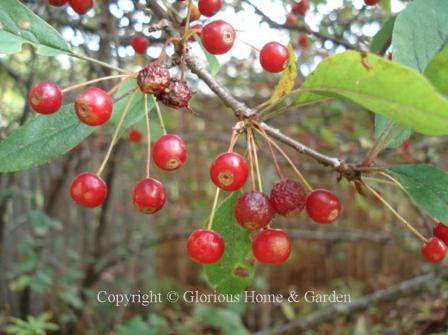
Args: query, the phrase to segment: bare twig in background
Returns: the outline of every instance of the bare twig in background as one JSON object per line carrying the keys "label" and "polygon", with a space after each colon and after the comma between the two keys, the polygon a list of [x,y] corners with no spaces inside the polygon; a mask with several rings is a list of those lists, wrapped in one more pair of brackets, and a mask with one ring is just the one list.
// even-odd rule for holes
{"label": "bare twig in background", "polygon": [[274,21],[254,4],[249,0],[242,0],[246,3],[252,7],[257,14],[261,16],[263,20],[269,24],[272,28],[292,30],[308,34],[314,36],[322,41],[330,41],[336,44],[344,47],[347,49],[361,51],[357,47],[353,45],[344,39],[334,36],[322,33],[318,31],[315,31],[305,24],[298,24],[290,25],[280,24]]}
{"label": "bare twig in background", "polygon": [[436,273],[428,273],[400,283],[383,290],[377,291],[371,294],[365,296],[347,304],[334,304],[329,307],[324,308],[316,312],[276,328],[260,331],[253,334],[256,335],[271,335],[294,334],[298,334],[298,331],[302,331],[322,323],[331,321],[341,316],[348,315],[364,310],[375,305],[396,299],[402,296],[407,296],[423,290],[432,285],[436,285],[437,281],[437,277]]}

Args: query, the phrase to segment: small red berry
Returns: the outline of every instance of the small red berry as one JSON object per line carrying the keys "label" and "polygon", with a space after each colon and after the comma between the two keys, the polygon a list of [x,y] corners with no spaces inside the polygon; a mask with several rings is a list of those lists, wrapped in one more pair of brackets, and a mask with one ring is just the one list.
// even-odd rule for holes
{"label": "small red berry", "polygon": [[261,65],[266,71],[276,73],[283,71],[286,66],[287,62],[288,62],[289,56],[288,48],[281,44],[276,42],[270,42],[265,45],[260,52],[259,59]]}
{"label": "small red berry", "polygon": [[210,166],[210,176],[214,184],[225,191],[235,191],[243,187],[247,180],[249,173],[249,167],[246,159],[239,154],[234,152],[228,152],[219,155]]}
{"label": "small red berry", "polygon": [[302,48],[307,49],[309,46],[309,40],[306,34],[300,34],[298,38],[298,43]]}
{"label": "small red berry", "polygon": [[187,250],[190,257],[195,261],[201,264],[211,264],[215,263],[220,260],[224,252],[225,244],[224,240],[220,234],[214,231],[210,230],[199,229],[192,232],[189,237],[187,241]]}
{"label": "small red berry", "polygon": [[131,45],[135,52],[141,54],[145,54],[147,49],[149,45],[149,40],[145,37],[141,35],[135,35],[131,40]]}
{"label": "small red berry", "polygon": [[365,4],[365,5],[369,6],[373,6],[379,3],[382,0],[364,0]]}
{"label": "small red berry", "polygon": [[444,242],[446,244],[448,244],[448,226],[444,225],[444,224],[439,222],[433,230],[433,236],[438,238]]}
{"label": "small red berry", "polygon": [[53,82],[45,81],[35,84],[31,89],[28,98],[30,104],[33,110],[41,114],[51,114],[57,112],[60,108],[62,104],[63,99],[63,95],[61,90],[59,86]]}
{"label": "small red berry", "polygon": [[292,25],[296,24],[297,20],[297,17],[294,15],[290,14],[289,13],[286,17],[285,25]]}
{"label": "small red berry", "polygon": [[258,233],[255,237],[252,242],[252,250],[253,254],[258,261],[262,263],[271,264],[280,264],[286,261],[289,257],[291,250],[291,245],[290,240],[286,232],[280,229],[268,229]]}
{"label": "small red berry", "polygon": [[274,185],[271,191],[270,197],[272,205],[277,213],[283,216],[290,216],[298,214],[302,211],[305,205],[306,199],[306,194],[305,190],[302,185],[292,180],[282,180]]}
{"label": "small red berry", "polygon": [[59,7],[63,6],[67,4],[68,0],[48,0],[48,3],[53,6]]}
{"label": "small red berry", "polygon": [[144,68],[138,72],[137,79],[137,83],[141,91],[146,94],[153,94],[157,95],[167,91],[170,85],[171,78],[169,70],[165,67],[157,64],[158,63],[151,63]]}
{"label": "small red berry", "polygon": [[327,224],[331,223],[337,219],[341,211],[341,204],[339,198],[334,194],[326,190],[322,189],[317,189],[310,193],[306,201],[306,209],[309,216],[312,220],[318,223],[323,224]]}
{"label": "small red berry", "polygon": [[424,258],[428,261],[433,263],[437,263],[443,260],[446,254],[447,248],[446,244],[440,239],[436,237],[433,237],[424,243],[421,249],[421,252]]}
{"label": "small red berry", "polygon": [[233,46],[236,35],[235,31],[232,25],[222,20],[218,20],[209,23],[205,25],[202,29],[201,34],[201,40],[204,47],[208,52],[215,55],[224,54],[230,50]]}
{"label": "small red berry", "polygon": [[181,137],[176,135],[168,134],[159,138],[154,145],[152,151],[153,158],[156,165],[161,169],[167,171],[172,171],[180,168],[185,163],[187,156],[187,152],[185,144]]}
{"label": "small red berry", "polygon": [[265,227],[271,222],[274,211],[272,204],[268,196],[260,192],[247,192],[240,196],[237,201],[234,208],[234,214],[239,224],[250,230],[254,230]]}
{"label": "small red berry", "polygon": [[297,15],[304,16],[309,9],[309,0],[301,0],[295,4],[292,9],[293,13]]}
{"label": "small red berry", "polygon": [[85,207],[89,208],[93,208],[98,206],[102,204],[106,198],[108,189],[105,183],[100,177],[95,174],[91,173],[82,173],[76,177],[73,181],[71,185],[70,191],[72,199],[76,202]]}
{"label": "small red berry", "polygon": [[136,208],[141,212],[145,214],[152,214],[157,212],[164,206],[166,199],[164,186],[158,180],[150,178],[146,178],[139,181],[134,187],[132,193],[133,202]]}
{"label": "small red berry", "polygon": [[133,128],[128,131],[128,139],[130,142],[137,143],[141,142],[142,138],[143,138],[143,134],[137,129],[135,128]]}
{"label": "small red berry", "polygon": [[198,3],[198,7],[201,14],[208,17],[212,17],[213,16],[221,9],[222,5],[222,1],[220,0],[199,0]]}
{"label": "small red berry", "polygon": [[176,109],[185,108],[190,109],[189,102],[193,94],[189,88],[187,83],[185,80],[177,79],[172,79],[169,84],[169,86],[167,90],[161,94],[157,95],[157,99],[167,106]]}
{"label": "small red berry", "polygon": [[110,118],[112,114],[113,103],[109,95],[104,91],[96,87],[90,87],[84,91],[75,98],[75,111],[80,121],[88,125],[92,126],[96,126],[101,125],[107,122]]}
{"label": "small red berry", "polygon": [[69,4],[71,7],[77,14],[82,15],[86,13],[91,9],[93,8],[93,0],[69,0]]}

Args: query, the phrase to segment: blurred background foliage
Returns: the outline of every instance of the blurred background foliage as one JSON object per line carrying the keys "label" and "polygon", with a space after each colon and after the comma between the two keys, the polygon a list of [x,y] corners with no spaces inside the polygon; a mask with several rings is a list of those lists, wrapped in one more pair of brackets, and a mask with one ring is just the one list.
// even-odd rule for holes
{"label": "blurred background foliage", "polygon": [[[68,190],[70,182],[78,173],[97,169],[110,140],[113,128],[102,126],[83,143],[56,161],[27,171],[0,175],[0,330],[9,334],[146,334],[269,334],[272,327],[289,323],[329,306],[325,304],[213,304],[161,303],[144,307],[138,304],[118,307],[96,302],[98,290],[128,293],[198,290],[205,293],[212,293],[199,266],[187,258],[184,241],[190,231],[200,226],[210,210],[214,189],[208,178],[208,165],[217,153],[226,150],[234,118],[231,112],[192,75],[187,75],[197,93],[191,102],[196,115],[183,111],[163,110],[168,130],[184,137],[188,148],[188,160],[183,169],[175,173],[166,173],[153,169],[155,176],[164,182],[169,200],[162,212],[144,217],[132,208],[130,194],[133,184],[144,175],[145,144],[129,142],[124,134],[105,172],[105,178],[110,188],[110,195],[104,207],[87,211],[72,203]],[[288,293],[291,289],[301,293],[311,290],[326,293],[334,291],[350,294],[352,301],[431,270],[433,266],[423,263],[419,253],[420,245],[376,199],[358,194],[348,182],[339,182],[332,171],[293,151],[286,150],[313,185],[329,188],[339,195],[345,205],[342,217],[330,227],[317,227],[304,216],[276,219],[275,226],[286,228],[294,240],[292,257],[282,266],[258,266],[252,289],[262,293]],[[145,28],[155,20],[144,9],[144,0],[97,0],[95,11],[81,18],[70,10],[56,9],[41,1],[22,1],[61,32],[74,47],[93,57],[135,70],[158,56],[162,40],[159,33],[149,35]],[[446,281],[441,280],[429,290],[408,295],[379,306],[369,304],[359,312],[314,323],[303,334],[443,334],[447,324]],[[269,121],[289,135],[320,151],[352,161],[360,161],[374,142],[373,116],[356,106],[337,100],[295,110],[291,109]],[[22,53],[0,58],[0,140],[33,116],[26,104],[26,94],[34,82],[50,79],[64,86],[109,74],[107,69],[64,57],[48,58],[36,56],[31,48],[25,47]],[[357,46],[367,46],[372,36],[392,14],[387,0],[382,6],[367,8],[359,1],[322,1],[313,1],[306,24],[325,34],[337,37]],[[278,77],[259,71],[256,52],[247,51],[220,58],[221,67],[217,77],[235,96],[254,107],[272,95]],[[432,162],[448,169],[447,139],[414,137],[399,149],[385,150],[377,163],[386,166],[399,163]],[[326,56],[345,49],[336,43],[309,36],[310,48],[304,49],[297,44],[298,32],[272,27],[273,32],[296,47],[300,73],[297,84]],[[428,234],[433,224],[396,188],[379,183],[376,188],[420,230]],[[137,30],[151,37],[151,46],[146,56],[134,55],[128,43]],[[263,182],[268,189],[276,180],[268,148],[260,142]],[[266,25],[245,1],[224,1],[228,14],[251,15],[266,29]],[[276,0],[263,4],[253,2],[265,9],[275,5],[274,15],[286,17],[293,2]],[[155,140],[161,133],[154,117],[152,134]],[[294,177],[286,162],[279,159],[285,174]],[[144,133],[144,120],[135,126]],[[74,100],[72,93],[65,97],[66,103]],[[394,1],[395,7],[400,8],[406,3]],[[243,30],[246,24],[242,21],[237,28]],[[281,334],[298,334],[292,329]],[[257,43],[257,35],[250,42]]]}

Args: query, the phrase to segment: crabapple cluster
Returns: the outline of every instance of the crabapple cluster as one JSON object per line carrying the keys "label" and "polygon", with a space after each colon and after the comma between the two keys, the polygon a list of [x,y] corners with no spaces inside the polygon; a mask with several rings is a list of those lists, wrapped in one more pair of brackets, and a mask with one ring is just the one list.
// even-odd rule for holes
{"label": "crabapple cluster", "polygon": [[[75,99],[74,104],[74,109],[77,116],[81,122],[91,126],[98,126],[107,122],[112,114],[112,100],[108,93],[97,87],[89,87],[78,95]],[[36,84],[32,87],[29,93],[28,98],[29,103],[33,110],[41,114],[52,114],[56,112],[61,108],[63,101],[63,92],[56,83],[48,81],[44,81]]]}
{"label": "crabapple cluster", "polygon": [[[201,29],[200,37],[203,46],[210,54],[219,55],[224,54],[231,50],[234,44],[236,37],[236,33],[234,27],[226,21],[220,20],[215,20],[204,25]],[[260,63],[264,70],[275,73],[283,71],[289,59],[289,53],[287,47],[277,42],[269,42],[261,49],[259,57]],[[221,0],[199,0],[199,9],[202,15],[210,17],[216,14],[221,9],[222,5]]]}
{"label": "crabapple cluster", "polygon": [[[171,78],[169,71],[162,66],[152,62],[135,75],[139,89],[145,94],[152,94],[160,101],[172,108],[189,108],[189,101],[192,95],[185,80]],[[112,114],[113,104],[111,96],[112,90],[108,93],[97,87],[92,86],[85,89],[74,98],[74,110],[80,122],[90,126],[99,126],[105,124],[110,118]],[[165,171],[173,171],[182,167],[187,157],[187,152],[185,144],[181,137],[173,134],[165,134],[156,141],[148,155],[151,155],[156,166]],[[72,199],[79,204],[88,208],[99,207],[107,197],[107,186],[98,173],[82,173],[73,180],[70,190]],[[162,183],[155,179],[149,177],[149,166],[147,166],[147,177],[137,182],[132,191],[132,199],[136,209],[145,214],[155,213],[163,207],[166,201],[165,189]],[[56,112],[61,108],[63,100],[63,92],[58,85],[52,82],[45,81],[36,84],[31,88],[28,99],[31,106],[38,114],[51,114]],[[143,136],[138,129],[131,129],[128,133],[128,140],[134,142],[140,142]],[[85,85],[85,83],[66,89],[68,91]],[[115,141],[112,140],[111,148]]]}
{"label": "crabapple cluster", "polygon": [[[248,120],[244,127],[248,140],[248,160],[240,154],[233,151],[233,145],[225,152],[217,156],[210,166],[209,172],[211,181],[223,192],[241,191],[252,176],[252,188],[238,197],[233,210],[236,221],[242,227],[251,232],[253,257],[263,264],[281,264],[287,261],[291,252],[291,242],[286,230],[270,227],[275,216],[296,217],[305,211],[308,217],[316,223],[324,225],[330,224],[339,218],[342,208],[341,201],[335,194],[325,189],[312,189],[300,173],[304,185],[292,179],[286,179],[277,171],[280,180],[271,187],[270,195],[255,189],[254,166],[252,153],[256,157],[255,139],[250,143],[249,128],[258,131],[267,142],[271,141],[254,120]],[[187,157],[187,151],[182,137],[172,134],[164,134],[151,147],[148,133],[148,151],[147,176],[136,183],[131,192],[132,201],[136,209],[143,214],[157,213],[166,204],[166,193],[163,184],[149,175],[149,156],[160,170],[173,171],[183,167]],[[165,44],[158,60],[147,65],[132,77],[136,80],[139,89],[143,94],[152,96],[167,107],[176,109],[185,108],[190,111],[190,100],[193,94],[184,78],[183,65],[180,78],[172,78],[169,68],[161,64],[165,50]],[[214,55],[221,55],[230,52],[238,35],[231,23],[218,19],[204,24],[186,25],[182,42],[195,40],[195,36],[199,37],[206,51]],[[79,121],[91,127],[105,124],[111,117],[113,108],[112,93],[93,86],[85,89],[74,98],[74,110]],[[208,229],[199,229],[192,232],[187,241],[187,252],[193,260],[202,264],[213,264],[221,259],[225,251],[225,242],[222,236],[212,229],[213,216],[219,192],[217,193]],[[73,200],[84,207],[93,208],[100,206],[107,198],[108,188],[100,176],[101,167],[98,173],[82,173],[73,180],[69,191]],[[54,82],[44,81],[33,86],[28,97],[32,109],[41,114],[53,114],[62,107],[65,92],[74,88],[63,90]],[[259,50],[259,61],[262,68],[269,73],[281,73],[289,62],[289,51],[287,46],[272,40]],[[448,227],[439,222],[433,232],[433,237],[425,241],[420,251],[426,260],[435,263],[442,261],[447,251],[448,237]],[[192,22],[202,15],[208,17],[216,15],[222,8],[222,0],[198,0],[198,7],[191,7],[190,18]],[[49,4],[56,6],[70,5],[72,9],[80,15],[84,14],[94,6],[93,0],[48,0]],[[305,16],[310,7],[309,0],[298,0],[286,18],[286,25],[294,25]],[[149,39],[137,33],[129,43],[137,54],[145,54],[149,45]],[[127,137],[130,142],[140,143],[144,135],[135,128],[129,130]],[[297,37],[297,44],[304,49],[309,48],[309,38],[304,32]],[[381,0],[364,0],[366,6],[377,5]],[[185,57],[182,53],[180,62],[185,62]],[[272,151],[274,162],[278,164]]]}
{"label": "crabapple cluster", "polygon": [[[243,193],[237,200],[234,207],[234,215],[238,223],[246,229],[254,233],[252,243],[252,253],[259,262],[267,264],[280,264],[288,260],[291,250],[291,243],[288,235],[284,230],[270,228],[273,217],[277,215],[288,217],[298,215],[306,208],[309,217],[317,223],[328,224],[336,220],[341,212],[341,204],[337,196],[327,190],[321,189],[314,190],[308,195],[302,185],[293,180],[283,179],[276,183],[272,188],[270,195],[253,190]],[[241,155],[231,150],[217,156],[210,166],[210,177],[212,181],[219,189],[229,192],[237,191],[243,188],[249,177],[252,165]],[[203,264],[209,264],[219,261],[224,251],[224,243],[218,242],[223,239],[218,233],[210,229],[206,230],[201,229],[193,232],[188,240],[187,247],[188,252],[192,259]],[[208,258],[204,262],[204,256],[215,255],[212,259]],[[200,248],[197,243],[192,241],[200,241]]]}

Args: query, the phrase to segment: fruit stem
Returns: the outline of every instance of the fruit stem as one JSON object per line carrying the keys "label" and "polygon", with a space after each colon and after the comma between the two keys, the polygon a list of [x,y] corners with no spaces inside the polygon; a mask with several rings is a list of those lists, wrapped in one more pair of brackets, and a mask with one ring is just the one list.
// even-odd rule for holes
{"label": "fruit stem", "polygon": [[227,151],[228,152],[233,152],[233,150],[239,136],[239,133],[235,130],[234,130],[231,137],[229,147]]}
{"label": "fruit stem", "polygon": [[172,36],[168,38],[167,38],[164,43],[162,47],[161,52],[157,60],[157,65],[161,65],[161,63],[166,53],[166,49],[169,43],[176,39],[176,38]]}
{"label": "fruit stem", "polygon": [[[108,76],[95,79],[76,84],[65,88],[62,91],[62,93],[66,93],[72,90],[79,88],[95,83],[103,81],[115,79],[120,78],[126,78],[126,77],[130,78],[130,75],[110,75],[112,76]],[[121,80],[120,83],[122,82]]]}
{"label": "fruit stem", "polygon": [[182,39],[182,44],[183,44],[187,43],[188,39],[188,29],[189,27],[191,14],[192,0],[188,0],[187,5],[187,15],[185,21],[184,33]]}
{"label": "fruit stem", "polygon": [[124,120],[128,112],[136,94],[138,92],[136,88],[135,90],[130,97],[124,110],[118,123],[114,133],[110,144],[104,159],[99,169],[96,173],[98,177],[100,177],[104,169],[111,154],[113,148],[116,142],[121,128]]}
{"label": "fruit stem", "polygon": [[249,131],[249,129],[247,129],[246,134],[247,147],[249,159],[250,167],[251,187],[251,192],[254,192],[255,190],[255,179],[254,166],[253,162],[254,162],[252,147],[252,143],[251,134]]}
{"label": "fruit stem", "polygon": [[[390,175],[385,172],[377,172],[381,175],[389,179],[392,184],[399,187],[407,196],[408,194],[406,190],[400,182]],[[434,222],[438,220],[436,219],[428,213],[427,214],[431,219]],[[385,182],[384,180],[381,181]]]}
{"label": "fruit stem", "polygon": [[269,140],[268,136],[265,131],[258,123],[253,121],[257,128],[254,129],[258,131],[259,133],[261,129],[261,134],[262,136],[265,140],[268,145],[271,155],[272,156],[276,171],[276,172],[278,176],[281,180],[285,179],[282,173],[275,154],[272,147],[271,143]]}
{"label": "fruit stem", "polygon": [[[274,141],[266,134],[265,135],[265,139],[271,143],[284,157],[288,162],[294,171],[298,176],[304,184],[307,189],[311,192],[313,189],[303,175],[295,165],[283,149]],[[257,129],[257,130],[261,135],[262,133],[261,131]]]}
{"label": "fruit stem", "polygon": [[77,54],[71,51],[70,56],[80,59],[98,64],[104,67],[112,69],[118,72],[120,72],[129,75],[131,74],[131,72],[109,64],[90,57],[83,55]]}
{"label": "fruit stem", "polygon": [[246,41],[241,39],[242,38],[236,37],[237,40],[253,49],[257,51],[257,52],[261,52],[261,49],[260,49],[256,47],[252,44]]}
{"label": "fruit stem", "polygon": [[164,135],[168,134],[167,133],[167,132],[163,118],[162,114],[161,113],[160,107],[154,95],[152,95],[152,97],[154,104],[156,108],[157,114],[159,120],[160,126]]}
{"label": "fruit stem", "polygon": [[379,174],[385,177],[391,181],[396,185],[403,191],[406,193],[406,191],[402,184],[394,178],[388,174],[384,172],[379,172]]}
{"label": "fruit stem", "polygon": [[256,171],[257,175],[258,187],[260,192],[263,192],[263,188],[261,175],[259,163],[258,158],[258,154],[257,147],[255,141],[255,137],[253,133],[251,128],[249,128],[248,131],[250,132],[250,136],[252,141],[252,147],[254,154],[254,158]]}
{"label": "fruit stem", "polygon": [[219,197],[220,192],[220,188],[217,188],[215,193],[215,197],[214,198],[212,210],[211,212],[209,221],[207,229],[210,230],[212,230],[212,227],[216,210]]}
{"label": "fruit stem", "polygon": [[361,180],[363,185],[364,186],[378,199],[403,223],[411,232],[424,242],[428,240],[419,232],[405,219],[382,197],[379,193],[372,188],[363,180]]}
{"label": "fruit stem", "polygon": [[150,170],[151,150],[151,136],[150,125],[149,112],[147,104],[147,96],[148,95],[144,94],[145,115],[145,116],[147,135],[147,150],[146,169],[146,178],[150,179]]}

